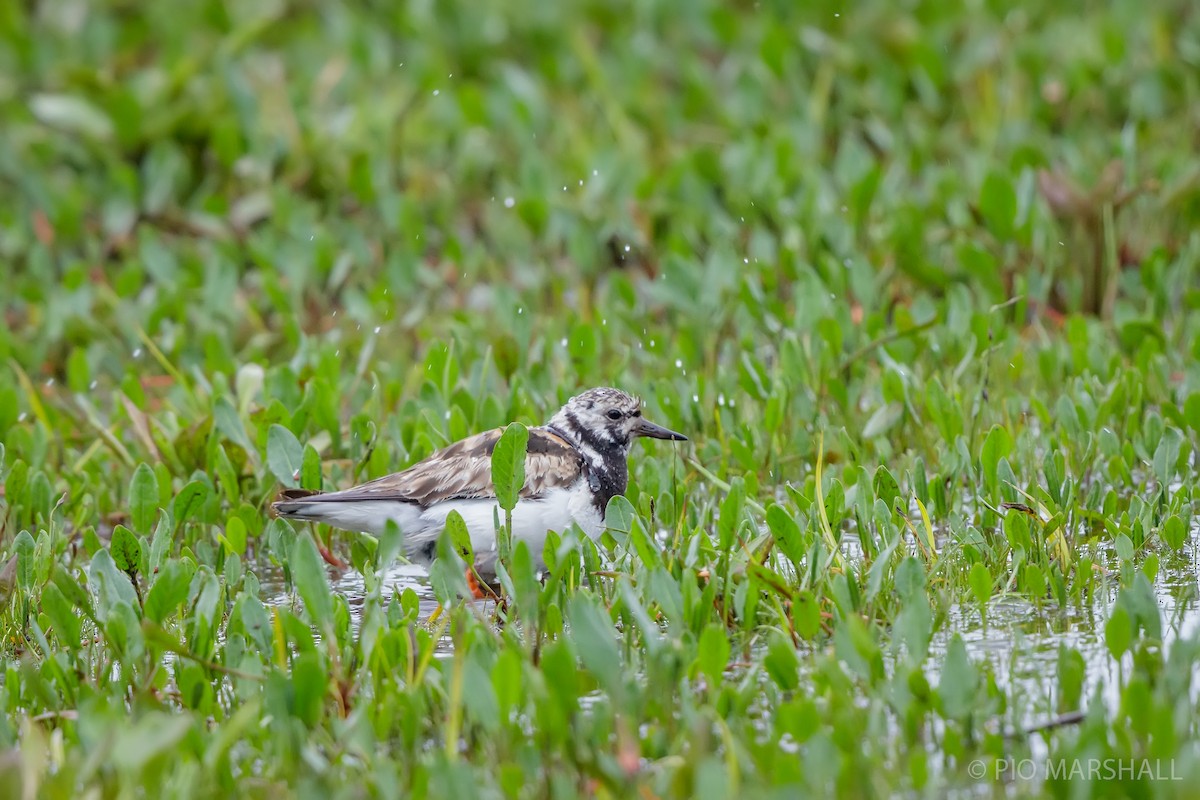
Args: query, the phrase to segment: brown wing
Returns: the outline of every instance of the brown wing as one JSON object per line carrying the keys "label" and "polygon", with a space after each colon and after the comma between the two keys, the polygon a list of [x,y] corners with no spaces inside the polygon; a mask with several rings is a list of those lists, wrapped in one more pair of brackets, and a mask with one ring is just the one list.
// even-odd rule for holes
{"label": "brown wing", "polygon": [[[450,445],[407,469],[342,491],[301,495],[306,501],[345,502],[372,500],[397,500],[428,506],[443,500],[496,497],[491,478],[491,455],[504,429],[500,428],[472,436]],[[584,462],[578,451],[562,438],[543,428],[530,428],[526,459],[526,481],[520,496],[526,499],[536,497],[552,488],[571,486],[583,474]]]}

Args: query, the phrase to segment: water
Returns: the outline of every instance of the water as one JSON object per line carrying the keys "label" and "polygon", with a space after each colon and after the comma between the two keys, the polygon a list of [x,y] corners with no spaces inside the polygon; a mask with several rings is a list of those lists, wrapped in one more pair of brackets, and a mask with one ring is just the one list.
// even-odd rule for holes
{"label": "water", "polygon": [[[1004,723],[1014,728],[1029,728],[1054,717],[1058,711],[1058,652],[1062,644],[1079,652],[1086,664],[1082,698],[1086,705],[1098,691],[1109,712],[1118,709],[1120,677],[1132,668],[1132,655],[1126,654],[1120,664],[1111,658],[1104,639],[1104,625],[1117,598],[1119,565],[1114,557],[1106,566],[1107,574],[1098,577],[1091,603],[1059,607],[1049,600],[1038,607],[1020,595],[1006,595],[989,603],[985,621],[975,603],[951,605],[943,626],[933,635],[924,668],[931,685],[938,685],[941,665],[953,636],[960,635],[974,664],[989,664],[999,688],[1007,694],[1010,706]],[[1200,517],[1194,518],[1190,538],[1179,553],[1160,553],[1161,563],[1153,585],[1162,621],[1164,654],[1177,639],[1200,637]],[[412,588],[420,600],[420,618],[426,620],[437,607],[424,567],[398,563],[381,573],[383,598]],[[348,600],[353,628],[357,630],[367,592],[363,576],[349,566],[333,576],[333,589]],[[265,562],[254,568],[260,579],[263,597],[269,605],[291,606],[296,600],[284,585],[282,571]],[[844,534],[840,545],[849,561],[863,558],[856,535]],[[438,650],[449,652],[448,638]]]}

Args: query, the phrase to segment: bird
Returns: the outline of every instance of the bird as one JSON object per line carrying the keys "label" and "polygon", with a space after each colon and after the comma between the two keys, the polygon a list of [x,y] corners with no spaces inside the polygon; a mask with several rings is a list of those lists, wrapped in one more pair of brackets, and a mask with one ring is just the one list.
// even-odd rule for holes
{"label": "bird", "polygon": [[[380,535],[393,520],[403,534],[405,558],[428,568],[436,558],[437,542],[451,511],[459,512],[466,524],[475,558],[474,572],[489,584],[495,582],[497,551],[496,519],[504,520],[491,478],[491,456],[505,428],[496,428],[455,442],[406,469],[341,491],[284,490],[271,507],[276,515],[293,520],[323,523],[344,530]],[[574,523],[590,538],[597,539],[605,531],[604,516],[608,502],[628,486],[628,457],[636,437],[685,442],[688,437],[643,418],[640,399],[618,389],[598,386],[571,397],[544,425],[528,428],[524,484],[512,514],[512,542],[525,541],[540,569],[547,531],[565,532]]]}

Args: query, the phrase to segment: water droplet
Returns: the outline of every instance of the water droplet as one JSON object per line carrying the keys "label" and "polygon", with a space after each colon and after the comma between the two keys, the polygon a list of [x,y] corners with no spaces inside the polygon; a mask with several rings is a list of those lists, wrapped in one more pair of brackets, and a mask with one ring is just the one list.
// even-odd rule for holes
{"label": "water droplet", "polygon": [[628,252],[627,253],[631,251],[631,246],[627,244],[624,247],[624,252]]}
{"label": "water droplet", "polygon": [[518,315],[524,314],[523,313],[523,307],[519,307],[517,311]]}
{"label": "water droplet", "polygon": [[510,208],[514,207],[515,203],[515,199],[510,196],[505,198],[504,202],[505,208]]}
{"label": "water droplet", "polygon": [[718,394],[718,405],[724,407],[726,404],[726,399],[723,393]]}
{"label": "water droplet", "polygon": [[729,407],[731,407],[731,408],[735,406],[735,402],[731,397],[728,402]]}
{"label": "water droplet", "polygon": [[132,355],[133,358],[138,358],[142,355],[142,350],[139,346],[133,350]]}
{"label": "water droplet", "polygon": [[607,324],[607,320],[606,318],[602,318],[602,326],[606,326]]}
{"label": "water droplet", "polygon": [[565,184],[562,188],[562,189],[564,192],[567,191],[567,187]]}
{"label": "water droplet", "polygon": [[749,264],[749,260],[748,258],[744,258],[743,261],[745,264]]}
{"label": "water droplet", "polygon": [[435,89],[435,90],[432,91],[433,96],[437,96],[440,94],[440,90]]}
{"label": "water droplet", "polygon": [[340,349],[336,349],[338,350],[335,350],[335,356],[340,356]]}
{"label": "water droplet", "polygon": [[676,358],[675,363],[676,368],[682,368],[683,364],[682,360],[681,359],[677,359]]}
{"label": "water droplet", "polygon": [[95,380],[94,380],[89,383],[89,389],[93,390],[97,388],[98,384],[99,383]]}
{"label": "water droplet", "polygon": [[18,415],[17,420],[19,422],[24,422],[27,417],[27,416],[26,412],[21,411]]}
{"label": "water droplet", "polygon": [[584,184],[584,182],[581,178],[578,183],[579,183],[579,186],[583,186]]}
{"label": "water droplet", "polygon": [[598,176],[598,174],[599,174],[597,169],[593,169],[592,172],[592,176]]}
{"label": "water droplet", "polygon": [[698,394],[694,394],[693,393],[692,398],[693,403],[699,403],[699,399]]}
{"label": "water droplet", "polygon": [[560,346],[564,347],[564,348],[568,346],[568,339],[565,337],[560,340]]}
{"label": "water droplet", "polygon": [[449,420],[451,416],[451,412],[448,410],[444,412],[444,419]]}
{"label": "water droplet", "polygon": [[649,343],[649,347],[653,348],[655,345],[655,341],[654,339],[650,339]]}
{"label": "water droplet", "polygon": [[381,326],[375,326],[373,330],[374,334],[379,334],[381,330]]}
{"label": "water droplet", "polygon": [[46,380],[45,385],[48,388],[53,387],[55,383],[55,379],[54,378],[50,378]]}

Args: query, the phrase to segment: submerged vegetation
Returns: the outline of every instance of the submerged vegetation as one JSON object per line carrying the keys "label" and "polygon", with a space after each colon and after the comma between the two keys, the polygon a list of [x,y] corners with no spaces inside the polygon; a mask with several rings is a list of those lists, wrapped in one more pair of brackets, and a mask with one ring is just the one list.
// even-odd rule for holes
{"label": "submerged vegetation", "polygon": [[[1200,174],[1200,16],[1192,3],[1115,1],[1082,16],[1062,4],[718,3],[640,0],[620,10],[601,3],[107,2],[5,4],[0,12],[0,512],[1,591],[0,794],[13,797],[527,797],[938,796],[1188,796],[1200,778],[1200,606],[1197,559],[1200,417]],[[452,536],[428,579],[396,564],[398,532],[372,537],[272,519],[266,510],[281,486],[331,489],[392,472],[467,434],[515,421],[538,424],[579,387],[614,384],[644,397],[648,415],[692,440],[638,446],[626,499],[613,500],[603,541],[551,537],[541,582],[522,544],[509,557],[505,607],[467,602]]]}

